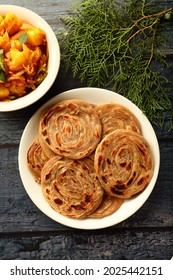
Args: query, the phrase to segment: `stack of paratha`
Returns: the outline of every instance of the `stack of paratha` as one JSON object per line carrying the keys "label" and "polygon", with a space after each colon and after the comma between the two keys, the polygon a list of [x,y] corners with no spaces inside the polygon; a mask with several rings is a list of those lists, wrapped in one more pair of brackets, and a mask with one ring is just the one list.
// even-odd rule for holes
{"label": "stack of paratha", "polygon": [[46,200],[54,210],[66,216],[73,218],[84,218],[88,217],[97,218],[101,218],[111,214],[117,210],[122,204],[124,200],[132,197],[140,193],[148,186],[153,174],[153,160],[150,147],[146,139],[142,136],[140,124],[134,114],[125,107],[119,104],[110,103],[96,106],[81,100],[64,100],[48,109],[41,114],[38,136],[31,145],[27,153],[28,166],[34,176],[36,181],[41,184],[43,194]]}

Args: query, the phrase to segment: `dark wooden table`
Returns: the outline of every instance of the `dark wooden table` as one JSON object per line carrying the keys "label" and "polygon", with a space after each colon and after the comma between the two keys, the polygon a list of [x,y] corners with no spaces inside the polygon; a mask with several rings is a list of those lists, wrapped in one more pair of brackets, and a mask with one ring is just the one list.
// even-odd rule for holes
{"label": "dark wooden table", "polygon": [[[120,224],[101,230],[90,231],[82,230],[77,230],[66,227],[50,219],[41,212],[32,202],[28,196],[24,188],[19,175],[18,164],[18,151],[20,139],[23,131],[29,119],[42,104],[55,95],[66,90],[84,86],[77,79],[73,79],[70,73],[66,73],[63,65],[61,65],[58,76],[53,86],[42,99],[33,105],[21,110],[13,112],[0,112],[0,259],[108,259],[170,259],[173,255],[173,134],[155,128],[160,147],[161,159],[160,171],[156,185],[152,193],[146,203],[132,216]],[[75,0],[39,0],[35,1],[17,0],[8,0],[8,4],[13,4],[20,5],[33,10],[43,17],[51,26],[55,33],[56,33],[61,25],[60,16],[66,14],[69,6]],[[169,48],[168,62],[170,67],[167,71],[167,76],[173,81],[172,72],[173,74],[173,43]],[[173,6],[173,1],[169,0],[165,1],[158,0],[157,2],[165,8]],[[170,31],[172,36],[173,25],[170,22]],[[7,4],[7,1],[0,0],[0,4]]]}

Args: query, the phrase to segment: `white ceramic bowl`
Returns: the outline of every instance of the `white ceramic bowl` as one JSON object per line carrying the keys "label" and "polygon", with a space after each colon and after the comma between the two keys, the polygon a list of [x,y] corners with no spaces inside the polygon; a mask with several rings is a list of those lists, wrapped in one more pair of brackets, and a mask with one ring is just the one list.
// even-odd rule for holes
{"label": "white ceramic bowl", "polygon": [[49,55],[48,62],[48,68],[47,66],[48,73],[46,77],[40,85],[33,91],[27,95],[19,98],[15,100],[9,102],[5,102],[1,101],[0,104],[0,111],[12,111],[20,109],[28,106],[32,104],[41,98],[50,88],[55,80],[59,70],[60,62],[60,50],[58,42],[55,34],[49,24],[40,16],[34,12],[28,9],[19,6],[13,5],[0,5],[0,15],[4,16],[8,13],[12,13],[19,17],[22,20],[42,29],[46,33],[46,37],[48,46],[48,51]]}
{"label": "white ceramic bowl", "polygon": [[[108,227],[120,223],[135,213],[146,201],[154,188],[158,175],[160,163],[160,154],[158,142],[154,131],[149,121],[139,108],[126,98],[118,94],[108,90],[96,88],[79,88],[64,92],[54,97],[41,107],[32,117],[25,128],[20,142],[18,159],[19,161],[19,169],[21,178],[26,191],[31,199],[38,208],[50,218],[60,223],[70,227],[81,229],[98,229]],[[33,140],[37,137],[40,115],[44,109],[65,99],[79,99],[87,101],[93,104],[100,104],[114,102],[124,105],[132,111],[138,119],[141,125],[142,133],[150,145],[154,161],[154,174],[148,186],[143,192],[131,199],[127,199],[117,211],[111,215],[100,219],[94,219],[90,218],[84,219],[74,219],[63,216],[52,209],[45,200],[42,193],[40,185],[36,183],[27,166],[27,152]]]}

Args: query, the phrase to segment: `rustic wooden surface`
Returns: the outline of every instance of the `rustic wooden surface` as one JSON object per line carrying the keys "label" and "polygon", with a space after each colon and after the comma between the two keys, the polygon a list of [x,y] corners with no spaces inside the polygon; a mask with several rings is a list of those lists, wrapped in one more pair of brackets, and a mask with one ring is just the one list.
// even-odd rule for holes
{"label": "rustic wooden surface", "polygon": [[[14,112],[0,112],[0,259],[162,259],[170,259],[173,255],[173,133],[169,133],[155,128],[159,142],[161,155],[161,167],[156,185],[150,197],[140,210],[127,220],[115,226],[101,230],[90,231],[82,230],[75,230],[64,226],[55,222],[44,215],[31,201],[24,189],[19,175],[18,164],[18,149],[21,136],[24,128],[30,118],[40,106],[53,96],[65,90],[83,86],[77,79],[73,79],[70,73],[66,73],[62,64],[58,76],[54,84],[47,94],[39,101],[25,109]],[[60,19],[61,15],[67,14],[67,10],[69,6],[75,0],[40,0],[36,1],[16,0],[9,0],[8,4],[13,4],[22,6],[33,10],[43,17],[51,26],[55,33],[60,29],[61,23]],[[173,44],[170,43],[168,54],[168,63],[170,67],[167,71],[167,76],[173,81],[172,73],[173,69]],[[157,0],[156,2],[166,8],[173,6],[173,1],[165,1]],[[167,30],[172,33],[172,22]],[[0,4],[7,4],[6,1],[0,1]]]}

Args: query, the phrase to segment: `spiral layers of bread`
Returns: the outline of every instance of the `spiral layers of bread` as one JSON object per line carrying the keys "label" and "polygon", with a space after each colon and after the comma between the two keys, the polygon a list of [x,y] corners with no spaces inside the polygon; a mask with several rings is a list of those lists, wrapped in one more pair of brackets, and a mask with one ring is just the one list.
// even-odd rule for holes
{"label": "spiral layers of bread", "polygon": [[94,151],[101,138],[102,127],[97,113],[93,111],[93,106],[86,102],[79,100],[65,100],[52,107],[43,113],[40,123],[40,135],[42,139],[49,148],[55,153],[69,158],[76,159],[84,158],[90,154]]}
{"label": "spiral layers of bread", "polygon": [[119,104],[113,103],[109,103],[105,104],[99,105],[95,107],[95,111],[99,116],[101,121],[102,127],[102,138],[111,132],[118,129],[124,129],[131,130],[140,134],[141,132],[141,128],[140,124],[138,120],[132,112],[125,107]]}
{"label": "spiral layers of bread", "polygon": [[94,164],[96,173],[102,185],[107,193],[113,196],[123,198],[129,198],[137,194],[145,189],[148,185],[153,174],[153,160],[151,151],[148,143],[143,136],[135,132],[122,129],[119,129],[112,132],[106,136],[102,140],[97,147],[95,154]]}
{"label": "spiral layers of bread", "polygon": [[42,138],[40,134],[39,137],[39,142],[41,146],[43,151],[48,158],[50,158],[54,156],[56,156],[56,154],[50,149],[48,145],[47,146],[45,142]]}
{"label": "spiral layers of bread", "polygon": [[64,215],[68,216],[72,218],[83,218],[87,216],[91,213],[95,211],[101,203],[104,191],[99,182],[96,176],[92,160],[87,158],[79,160],[73,160],[65,158],[60,160],[55,156],[48,161],[44,166],[42,170],[41,177],[41,183],[44,197],[54,210]]}
{"label": "spiral layers of bread", "polygon": [[105,191],[104,194],[102,201],[100,205],[93,213],[88,216],[91,218],[102,218],[110,215],[118,210],[122,204],[124,200],[120,198],[115,197],[108,195]]}
{"label": "spiral layers of bread", "polygon": [[41,179],[41,171],[45,163],[48,159],[48,158],[43,151],[42,147],[41,146],[38,138],[36,138],[30,146],[27,153],[27,163],[30,170],[34,177],[36,182],[40,183]]}

